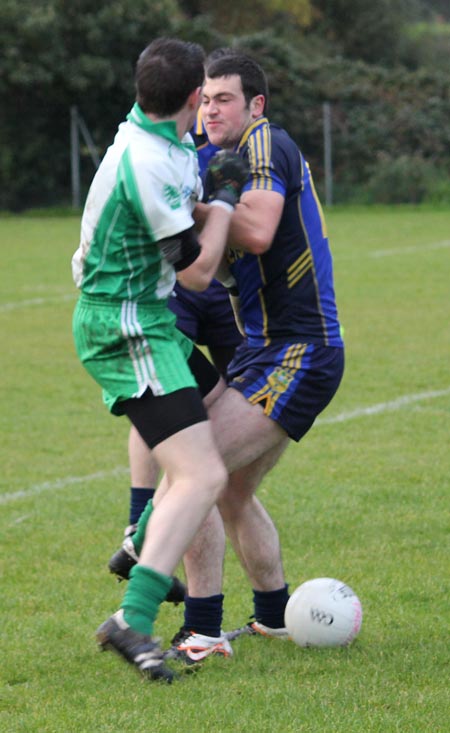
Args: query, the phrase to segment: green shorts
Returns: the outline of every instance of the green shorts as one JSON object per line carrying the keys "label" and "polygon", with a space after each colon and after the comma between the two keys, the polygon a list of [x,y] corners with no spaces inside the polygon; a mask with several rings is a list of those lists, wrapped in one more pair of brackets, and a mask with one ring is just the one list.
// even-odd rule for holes
{"label": "green shorts", "polygon": [[128,301],[119,303],[82,295],[75,308],[73,319],[73,332],[77,354],[87,371],[102,388],[104,402],[112,413],[118,415],[124,414],[120,401],[142,396],[149,387],[155,396],[166,395],[177,390],[197,385],[187,363],[194,344],[175,327],[175,317],[164,304],[146,305]]}

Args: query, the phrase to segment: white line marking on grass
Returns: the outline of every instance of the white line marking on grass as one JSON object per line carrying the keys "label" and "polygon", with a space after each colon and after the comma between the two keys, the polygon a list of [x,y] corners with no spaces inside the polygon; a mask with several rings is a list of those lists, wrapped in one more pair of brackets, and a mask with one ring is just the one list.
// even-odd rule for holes
{"label": "white line marking on grass", "polygon": [[19,524],[25,521],[31,517],[33,515],[27,514],[29,515],[24,515],[14,520],[13,524]]}
{"label": "white line marking on grass", "polygon": [[22,308],[38,306],[44,305],[61,301],[69,301],[74,300],[78,297],[77,293],[63,295],[43,298],[42,297],[0,304],[0,313],[16,310]]}
{"label": "white line marking on grass", "polygon": [[[419,401],[450,395],[450,387],[445,389],[425,392],[403,396],[392,401],[381,403],[364,408],[358,408],[354,410],[341,413],[337,415],[323,418],[318,418],[315,425],[321,425],[339,423],[361,417],[366,417],[391,411],[395,411]],[[0,505],[4,505],[23,498],[28,498],[47,491],[56,491],[73,485],[122,476],[130,471],[128,466],[118,466],[110,470],[101,471],[85,476],[71,476],[56,480],[34,485],[28,489],[6,494],[0,496]]]}
{"label": "white line marking on grass", "polygon": [[376,250],[366,253],[370,257],[375,258],[379,258],[387,256],[400,255],[411,253],[421,252],[430,250],[446,248],[450,247],[450,240],[443,240],[443,241],[408,247]]}
{"label": "white line marking on grass", "polygon": [[101,471],[85,476],[69,476],[64,478],[46,482],[32,486],[28,489],[2,495],[0,495],[0,506],[19,499],[31,497],[47,491],[56,491],[65,488],[69,486],[98,480],[109,479],[109,478],[123,475],[129,472],[129,467],[119,466],[109,470]]}
{"label": "white line marking on grass", "polygon": [[[423,245],[418,245],[388,249],[377,249],[372,251],[360,252],[359,256],[377,259],[390,256],[401,255],[412,253],[421,253],[429,251],[442,249],[450,247],[450,240],[441,240],[443,241],[421,244]],[[334,256],[337,262],[349,260],[354,258],[354,255],[349,252],[343,252],[341,253],[335,250],[334,252]]]}
{"label": "white line marking on grass", "polygon": [[357,418],[370,416],[400,409],[413,403],[427,399],[432,399],[444,396],[450,395],[450,387],[443,390],[431,391],[403,396],[392,401],[381,403],[364,408],[358,408],[354,410],[341,413],[335,416],[326,417],[317,419],[315,424],[330,424],[343,422]]}

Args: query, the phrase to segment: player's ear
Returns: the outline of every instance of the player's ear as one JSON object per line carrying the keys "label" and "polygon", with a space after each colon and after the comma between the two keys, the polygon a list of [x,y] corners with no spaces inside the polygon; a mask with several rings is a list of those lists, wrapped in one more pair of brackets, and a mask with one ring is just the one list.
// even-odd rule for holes
{"label": "player's ear", "polygon": [[187,103],[190,108],[196,110],[199,108],[201,101],[202,88],[203,87],[199,86],[188,96]]}
{"label": "player's ear", "polygon": [[253,118],[256,119],[264,114],[265,100],[264,95],[260,94],[253,97],[250,103],[250,110]]}

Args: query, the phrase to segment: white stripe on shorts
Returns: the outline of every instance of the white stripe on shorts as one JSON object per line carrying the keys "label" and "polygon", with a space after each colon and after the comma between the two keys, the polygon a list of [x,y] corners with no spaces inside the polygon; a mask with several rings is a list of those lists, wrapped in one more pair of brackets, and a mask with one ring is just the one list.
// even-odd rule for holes
{"label": "white stripe on shorts", "polygon": [[137,310],[137,304],[129,301],[122,302],[121,319],[121,323],[122,333],[127,340],[130,357],[132,361],[138,386],[138,396],[142,395],[145,391],[149,386],[155,396],[165,394],[163,387],[157,377],[149,343],[143,336],[143,331],[138,319]]}

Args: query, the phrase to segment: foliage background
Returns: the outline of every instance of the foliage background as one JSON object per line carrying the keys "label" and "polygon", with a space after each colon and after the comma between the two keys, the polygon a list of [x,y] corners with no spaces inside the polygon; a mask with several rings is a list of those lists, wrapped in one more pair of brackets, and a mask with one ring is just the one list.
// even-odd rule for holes
{"label": "foliage background", "polygon": [[[450,9],[446,0],[280,0],[229,0],[225,6],[217,0],[98,0],[94,5],[86,0],[2,0],[0,16],[0,209],[17,210],[70,203],[70,108],[75,105],[86,122],[101,157],[134,100],[133,69],[138,54],[151,39],[159,35],[174,35],[200,41],[208,52],[218,45],[237,45],[252,53],[268,72],[271,89],[271,118],[287,128],[311,163],[320,191],[323,180],[323,139],[322,104],[327,100],[332,106],[334,192],[336,201],[390,202],[450,201]],[[86,189],[94,171],[86,149],[82,161],[83,193]]]}

